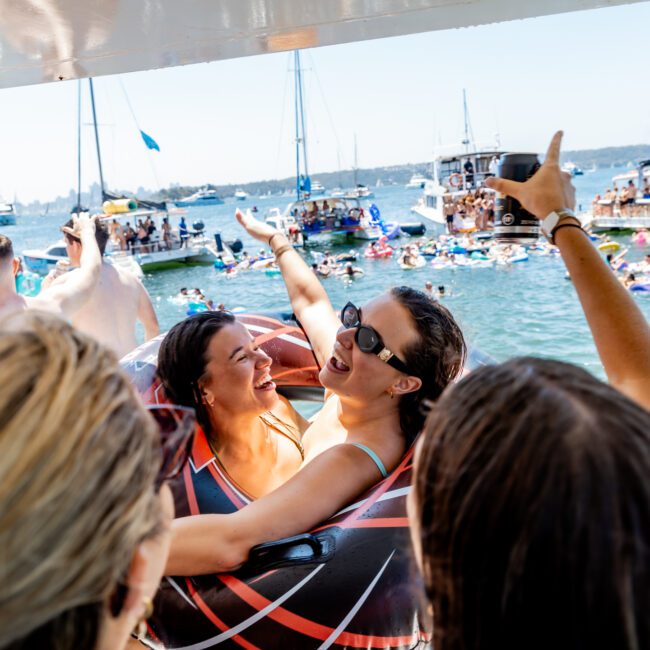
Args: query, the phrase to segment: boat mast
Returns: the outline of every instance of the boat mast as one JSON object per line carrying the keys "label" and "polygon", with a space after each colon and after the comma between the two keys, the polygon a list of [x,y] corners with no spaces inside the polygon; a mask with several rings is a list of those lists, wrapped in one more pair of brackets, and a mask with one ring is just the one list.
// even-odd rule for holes
{"label": "boat mast", "polygon": [[465,152],[466,154],[470,153],[470,144],[472,149],[476,150],[475,144],[473,141],[473,135],[471,132],[471,127],[469,117],[469,113],[467,101],[466,91],[467,90],[463,89],[463,99],[464,121],[464,138],[462,143],[465,147]]}
{"label": "boat mast", "polygon": [[98,130],[98,124],[96,114],[95,101],[94,97],[93,78],[88,78],[89,84],[91,101],[96,148],[99,171],[101,191],[101,201],[104,202],[105,189],[102,166]]}
{"label": "boat mast", "polygon": [[[296,188],[297,200],[301,200],[304,194],[309,194],[311,182],[309,178],[307,148],[307,141],[305,125],[304,106],[302,79],[302,73],[300,59],[300,50],[294,50],[294,75],[295,95],[294,100],[295,122],[296,162]],[[301,183],[301,148],[302,150],[302,163],[304,167],[304,175]]]}
{"label": "boat mast", "polygon": [[358,185],[358,171],[357,148],[357,140],[356,133],[354,133],[354,172],[353,170],[354,176],[353,180],[355,189]]}
{"label": "boat mast", "polygon": [[[81,100],[82,84],[81,80],[78,80],[77,114],[77,149],[78,147],[77,156],[77,194],[76,211],[78,215],[81,211]],[[49,203],[48,208],[49,210]]]}

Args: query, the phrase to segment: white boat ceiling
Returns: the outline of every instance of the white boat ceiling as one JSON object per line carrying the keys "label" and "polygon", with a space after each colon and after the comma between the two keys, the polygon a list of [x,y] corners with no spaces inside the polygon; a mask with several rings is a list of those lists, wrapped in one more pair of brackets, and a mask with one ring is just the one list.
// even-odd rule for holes
{"label": "white boat ceiling", "polygon": [[643,0],[0,0],[0,88],[159,68],[393,36],[492,23],[638,2]]}

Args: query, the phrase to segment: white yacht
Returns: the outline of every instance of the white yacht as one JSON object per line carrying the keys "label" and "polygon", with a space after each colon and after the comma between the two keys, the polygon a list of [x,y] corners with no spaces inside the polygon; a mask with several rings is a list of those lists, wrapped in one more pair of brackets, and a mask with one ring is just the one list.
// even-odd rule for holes
{"label": "white yacht", "polygon": [[310,196],[321,196],[325,194],[326,190],[320,181],[314,179],[311,183],[311,187]]}
{"label": "white yacht", "polygon": [[595,201],[590,211],[583,212],[579,216],[583,223],[591,222],[591,229],[594,233],[605,232],[637,231],[643,229],[650,229],[650,198],[643,194],[642,189],[650,179],[650,160],[639,161],[637,169],[612,177],[613,184],[626,186],[630,180],[635,182],[637,189],[637,195],[634,204],[626,206],[622,209],[618,201],[609,199],[602,199]]}
{"label": "white yacht", "polygon": [[584,174],[584,171],[575,163],[570,161],[566,161],[562,166],[562,171],[569,173],[572,176],[579,176]]}
{"label": "white yacht", "polygon": [[16,225],[16,218],[13,204],[4,202],[1,198],[0,200],[0,226],[12,225]]}
{"label": "white yacht", "polygon": [[364,185],[359,183],[353,188],[345,192],[345,198],[352,199],[359,199],[374,198],[374,194],[368,187]]}
{"label": "white yacht", "polygon": [[239,189],[235,191],[234,195],[235,199],[240,201],[244,201],[248,198],[248,194],[243,190]]}
{"label": "white yacht", "polygon": [[412,175],[409,181],[405,186],[406,189],[423,189],[428,179],[420,173],[416,173]]}
{"label": "white yacht", "polygon": [[225,203],[218,195],[216,190],[202,189],[189,196],[183,198],[174,202],[177,207],[195,207],[209,205],[219,205]]}
{"label": "white yacht", "polygon": [[[437,157],[433,163],[433,179],[426,181],[422,197],[418,201],[411,209],[439,232],[443,231],[446,226],[446,217],[444,213],[444,204],[446,200],[452,200],[460,198],[477,188],[482,186],[485,179],[493,174],[494,160],[505,152],[493,150],[472,152]],[[474,228],[474,224],[465,219],[457,217],[455,223],[456,230],[468,230]],[[486,188],[486,192],[492,192]]]}

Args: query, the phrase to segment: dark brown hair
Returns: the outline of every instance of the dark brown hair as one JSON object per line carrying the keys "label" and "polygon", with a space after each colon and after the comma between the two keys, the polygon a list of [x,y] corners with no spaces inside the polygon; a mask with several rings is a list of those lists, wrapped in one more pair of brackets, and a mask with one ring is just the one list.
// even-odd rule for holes
{"label": "dark brown hair", "polygon": [[13,248],[11,239],[4,235],[0,234],[0,263],[13,260],[14,256]]}
{"label": "dark brown hair", "polygon": [[648,648],[650,643],[650,413],[579,367],[555,361],[524,358],[477,370],[445,392],[429,414],[417,463],[414,496],[426,594],[433,607],[435,650],[526,650],[609,648]]}
{"label": "dark brown hair", "polygon": [[[95,237],[101,255],[103,256],[109,238],[109,234],[105,224],[100,221],[96,221],[95,228]],[[64,231],[64,237],[70,242],[81,242],[80,238],[74,236]],[[64,225],[64,227],[73,228],[74,226],[73,219],[69,219]]]}
{"label": "dark brown hair", "polygon": [[158,374],[168,397],[173,403],[194,408],[199,422],[206,434],[211,434],[210,418],[201,398],[198,382],[205,375],[207,362],[206,353],[211,340],[224,326],[235,322],[235,317],[228,311],[198,313],[174,325],[165,336],[158,353]]}
{"label": "dark brown hair", "polygon": [[400,424],[409,446],[421,430],[425,419],[424,403],[437,400],[447,385],[461,374],[466,354],[466,346],[462,332],[449,310],[423,292],[406,286],[392,288],[391,295],[408,310],[419,334],[419,340],[405,349],[403,353],[404,360],[411,373],[421,379],[422,385],[418,391],[401,396],[399,406]]}

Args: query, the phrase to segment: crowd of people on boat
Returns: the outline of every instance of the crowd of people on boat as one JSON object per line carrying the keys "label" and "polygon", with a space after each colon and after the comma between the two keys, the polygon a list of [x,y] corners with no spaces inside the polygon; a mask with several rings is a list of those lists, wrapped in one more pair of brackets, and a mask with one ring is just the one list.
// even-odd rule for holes
{"label": "crowd of people on boat", "polygon": [[615,183],[611,188],[607,188],[603,194],[597,194],[592,203],[592,213],[594,217],[603,216],[613,216],[618,215],[626,217],[647,216],[647,206],[645,202],[641,203],[637,203],[638,199],[650,200],[650,179],[645,176],[642,188],[637,186],[632,178],[619,189]]}
{"label": "crowd of people on boat", "polygon": [[122,225],[116,218],[112,218],[108,227],[110,241],[114,250],[126,251],[133,254],[137,253],[141,254],[172,249],[185,245],[190,237],[184,216],[181,216],[178,227],[178,233],[174,233],[168,216],[162,217],[160,232],[151,216],[147,215],[144,219],[139,219],[132,225],[128,220]]}
{"label": "crowd of people on boat", "polygon": [[494,224],[495,208],[495,193],[485,188],[478,188],[461,194],[446,193],[443,197],[443,208],[448,234],[454,234],[475,228],[482,231],[492,228]]}
{"label": "crowd of people on boat", "polygon": [[[15,263],[10,243],[0,235],[0,370],[5,374],[0,399],[0,546],[3,556],[0,596],[0,649],[55,648],[66,650],[124,650],[131,634],[142,639],[162,575],[190,576],[230,571],[243,565],[256,544],[302,533],[317,526],[395,470],[415,444],[413,485],[407,497],[413,556],[419,577],[403,576],[412,589],[423,589],[426,620],[419,618],[436,649],[647,648],[650,637],[650,412],[650,328],[635,302],[616,279],[575,218],[565,215],[551,234],[571,276],[609,381],[604,383],[576,365],[546,359],[520,358],[462,373],[467,353],[464,335],[449,309],[426,293],[407,287],[394,287],[360,307],[350,302],[337,313],[317,277],[283,234],[239,211],[236,217],[249,235],[270,247],[285,282],[293,310],[311,344],[327,394],[322,409],[308,421],[278,394],[270,372],[271,360],[248,330],[227,311],[199,313],[176,324],[163,339],[158,355],[158,374],[171,404],[145,408],[98,330],[76,326],[75,315],[100,282],[101,261],[94,220],[81,217],[68,227],[81,254],[70,280],[48,287],[38,303],[18,298],[13,287]],[[177,479],[192,449],[192,436],[203,436],[212,459],[252,500],[236,512],[174,517],[174,499],[168,483]],[[512,195],[540,220],[559,208],[573,209],[576,195],[559,168],[561,133],[557,133],[540,170],[524,184],[488,178],[490,188]],[[113,284],[102,319],[117,330],[119,285]]]}

